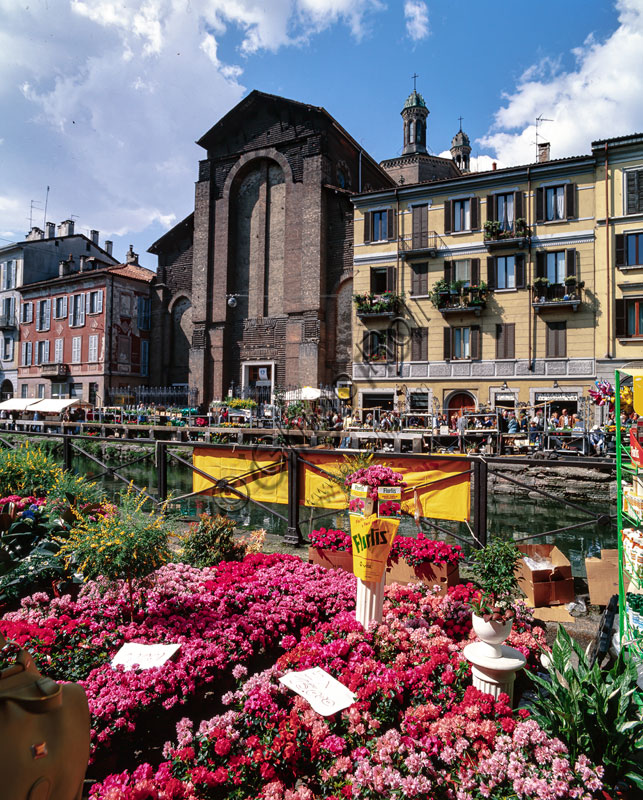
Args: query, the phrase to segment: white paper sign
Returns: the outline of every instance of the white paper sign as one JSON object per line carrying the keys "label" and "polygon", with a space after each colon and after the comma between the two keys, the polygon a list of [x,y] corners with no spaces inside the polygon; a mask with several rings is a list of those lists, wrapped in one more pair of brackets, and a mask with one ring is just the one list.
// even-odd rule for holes
{"label": "white paper sign", "polygon": [[180,644],[156,644],[148,645],[137,643],[126,643],[120,648],[111,661],[111,666],[123,665],[126,671],[133,669],[137,664],[139,669],[147,669],[161,666],[178,652],[181,646]]}
{"label": "white paper sign", "polygon": [[288,673],[279,679],[280,682],[308,701],[314,710],[323,716],[329,716],[350,706],[356,701],[356,696],[345,686],[320,667],[316,667],[298,672]]}

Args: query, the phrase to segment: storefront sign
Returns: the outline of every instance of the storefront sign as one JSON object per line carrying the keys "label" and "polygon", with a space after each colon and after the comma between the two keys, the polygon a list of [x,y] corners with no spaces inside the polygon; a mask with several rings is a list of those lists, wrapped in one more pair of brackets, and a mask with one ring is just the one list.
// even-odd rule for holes
{"label": "storefront sign", "polygon": [[329,716],[350,706],[356,701],[356,697],[349,689],[320,667],[315,667],[304,671],[288,673],[281,677],[279,681],[309,702],[313,710],[324,716]]}
{"label": "storefront sign", "polygon": [[574,392],[573,393],[557,392],[553,391],[551,392],[536,392],[534,396],[535,403],[552,402],[578,402],[578,393]]}
{"label": "storefront sign", "polygon": [[514,393],[495,393],[495,402],[502,401],[515,401],[516,397]]}

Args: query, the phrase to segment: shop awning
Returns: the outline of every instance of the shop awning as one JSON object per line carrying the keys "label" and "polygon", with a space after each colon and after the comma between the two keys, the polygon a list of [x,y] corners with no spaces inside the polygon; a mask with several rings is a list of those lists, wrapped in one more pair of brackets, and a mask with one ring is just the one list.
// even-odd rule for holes
{"label": "shop awning", "polygon": [[60,413],[70,406],[79,403],[78,399],[42,399],[29,405],[27,410],[31,412],[37,411],[41,413]]}
{"label": "shop awning", "polygon": [[11,398],[4,401],[0,402],[0,410],[11,411],[23,411],[30,407],[34,403],[34,399],[16,398]]}

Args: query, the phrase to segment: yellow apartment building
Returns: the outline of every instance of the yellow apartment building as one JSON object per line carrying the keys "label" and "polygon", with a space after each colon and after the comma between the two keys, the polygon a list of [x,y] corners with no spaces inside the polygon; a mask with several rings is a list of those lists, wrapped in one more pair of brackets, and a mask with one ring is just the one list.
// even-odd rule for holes
{"label": "yellow apartment building", "polygon": [[[551,161],[547,143],[540,144],[539,160],[532,164],[477,173],[468,172],[469,140],[461,130],[453,140],[454,167],[431,179],[411,183],[403,170],[397,188],[363,193],[354,197],[353,403],[358,409],[387,408],[402,412],[480,410],[550,404],[551,409],[583,410],[589,389],[597,378],[613,379],[615,368],[643,357],[643,134],[593,142],[590,154]],[[422,98],[412,96],[404,108],[422,109]],[[381,164],[392,173],[401,167],[401,159]],[[423,157],[409,148],[408,163]],[[416,115],[420,129],[428,112]],[[405,146],[408,138],[408,111],[405,120]]]}

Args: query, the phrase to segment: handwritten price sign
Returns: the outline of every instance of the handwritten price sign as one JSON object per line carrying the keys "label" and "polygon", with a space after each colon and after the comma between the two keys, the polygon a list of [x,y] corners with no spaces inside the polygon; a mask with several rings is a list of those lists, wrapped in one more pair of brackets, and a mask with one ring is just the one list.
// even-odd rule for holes
{"label": "handwritten price sign", "polygon": [[320,667],[316,667],[298,672],[288,673],[279,679],[280,682],[308,701],[315,711],[324,716],[329,716],[350,706],[356,701],[355,695],[345,686]]}
{"label": "handwritten price sign", "polygon": [[121,647],[112,660],[111,666],[122,665],[126,671],[130,670],[136,667],[140,669],[147,669],[161,666],[178,652],[181,646],[180,644],[171,644],[167,645],[157,644],[147,645],[135,643],[126,643]]}

